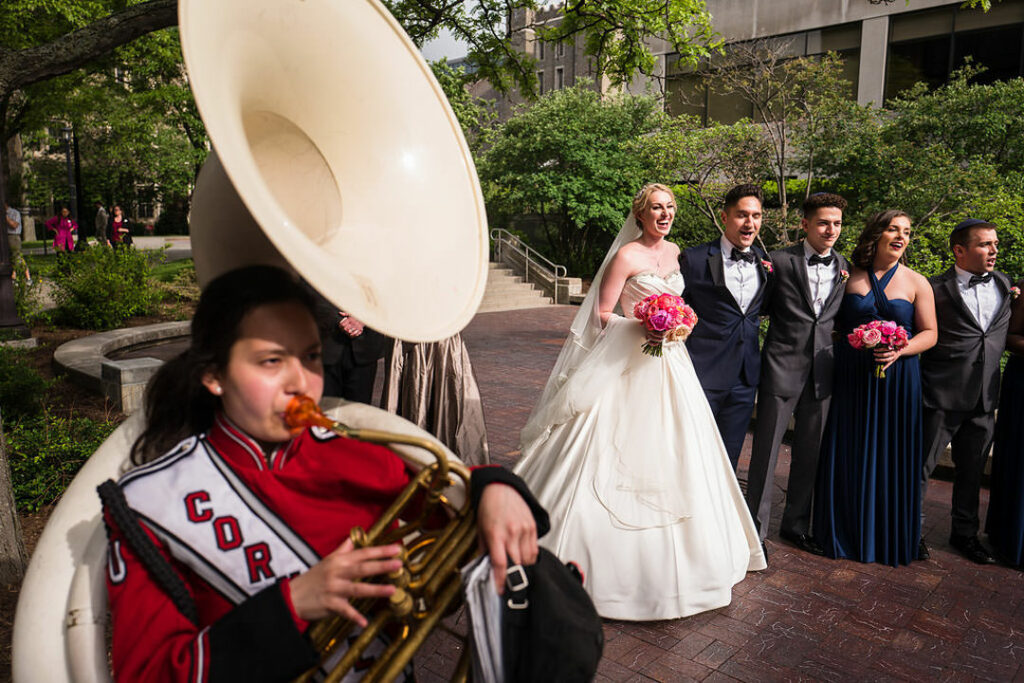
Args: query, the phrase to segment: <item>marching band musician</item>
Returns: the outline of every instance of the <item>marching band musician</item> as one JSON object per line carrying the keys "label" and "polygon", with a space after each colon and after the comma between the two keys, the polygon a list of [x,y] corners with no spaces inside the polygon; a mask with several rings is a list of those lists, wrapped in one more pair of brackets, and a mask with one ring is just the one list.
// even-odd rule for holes
{"label": "marching band musician", "polygon": [[[404,462],[385,447],[345,439],[320,428],[306,428],[293,438],[283,416],[290,399],[303,393],[319,401],[323,385],[319,337],[309,293],[286,271],[267,266],[250,266],[221,275],[204,290],[192,323],[190,348],[161,368],[148,387],[145,430],[132,448],[133,470],[100,487],[108,533],[108,590],[113,625],[112,663],[116,681],[266,681],[291,679],[317,664],[316,653],[304,634],[310,622],[337,613],[364,627],[367,620],[349,604],[353,598],[390,596],[394,586],[360,581],[400,568],[399,545],[355,549],[348,537],[352,526],[370,527],[410,480]],[[470,495],[476,506],[479,538],[493,561],[496,586],[503,586],[506,562],[532,564],[537,556],[537,537],[547,531],[547,516],[520,479],[499,467],[474,469]]]}

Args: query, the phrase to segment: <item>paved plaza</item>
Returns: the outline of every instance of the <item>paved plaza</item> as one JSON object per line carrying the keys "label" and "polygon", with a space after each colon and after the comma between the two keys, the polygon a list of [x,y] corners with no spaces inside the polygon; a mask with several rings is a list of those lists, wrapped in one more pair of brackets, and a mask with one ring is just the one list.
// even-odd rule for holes
{"label": "paved plaza", "polygon": [[[978,566],[958,556],[948,546],[950,483],[938,480],[930,486],[926,502],[925,537],[932,551],[930,560],[899,568],[814,557],[777,540],[778,504],[768,542],[769,568],[752,574],[735,588],[731,606],[679,620],[642,623],[606,621],[604,658],[599,669],[598,681],[706,681],[829,680],[1024,681],[1024,572],[1003,566]],[[517,438],[556,358],[576,308],[555,306],[546,308],[479,314],[463,333],[482,391],[492,460],[510,466],[518,459]],[[417,658],[419,681],[447,680],[461,647],[455,639],[444,633],[432,636],[437,651]],[[789,449],[784,445],[776,478],[777,498],[781,498],[789,463]],[[744,487],[750,440],[749,434],[738,469]],[[453,630],[464,631],[464,618],[454,620]],[[983,514],[988,500],[988,490],[982,490]]]}

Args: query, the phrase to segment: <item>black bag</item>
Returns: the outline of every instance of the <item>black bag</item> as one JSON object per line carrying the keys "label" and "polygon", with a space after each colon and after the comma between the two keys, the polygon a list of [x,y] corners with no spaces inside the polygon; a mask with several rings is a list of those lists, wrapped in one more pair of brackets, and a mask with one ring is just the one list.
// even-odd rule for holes
{"label": "black bag", "polygon": [[525,567],[516,564],[508,570],[502,608],[503,659],[507,682],[539,682],[543,681],[578,682],[592,681],[603,652],[603,633],[602,622],[582,584],[582,577],[574,564],[564,564],[545,548],[540,548],[537,564]]}

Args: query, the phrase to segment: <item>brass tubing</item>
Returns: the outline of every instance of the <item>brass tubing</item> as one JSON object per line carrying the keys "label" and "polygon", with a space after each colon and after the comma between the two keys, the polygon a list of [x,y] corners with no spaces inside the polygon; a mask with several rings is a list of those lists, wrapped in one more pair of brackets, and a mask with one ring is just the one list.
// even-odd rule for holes
{"label": "brass tubing", "polygon": [[[392,641],[364,677],[364,681],[391,681],[400,674],[460,593],[461,581],[457,566],[474,553],[475,525],[468,494],[464,504],[455,510],[444,494],[444,489],[459,479],[469,486],[471,472],[460,463],[450,462],[442,449],[436,442],[423,438],[372,430],[353,429],[335,421],[332,430],[342,436],[380,445],[403,444],[420,448],[432,454],[437,462],[411,475],[409,483],[368,530],[354,529],[351,535],[359,548],[391,541],[405,544],[405,537],[413,536],[402,558],[406,574],[402,579],[414,608],[413,613],[405,619],[396,618],[386,601],[366,599],[352,603],[354,607],[370,617],[370,622],[327,675],[325,681],[337,683],[352,668],[368,647],[391,622],[405,625],[403,636]],[[336,649],[346,643],[355,624],[336,614],[313,625],[308,633],[321,658],[321,664],[296,680],[307,681],[313,678]],[[437,504],[445,506],[454,517],[444,526],[435,530],[422,528],[435,512]],[[415,518],[395,527],[408,506],[422,491],[424,500]],[[466,667],[460,662],[459,668],[465,681]]]}
{"label": "brass tubing", "polygon": [[358,658],[362,656],[367,648],[380,633],[391,616],[387,610],[381,610],[361,633],[344,654],[341,659],[328,674],[323,683],[337,683],[354,665]]}
{"label": "brass tubing", "polygon": [[431,567],[429,573],[425,573],[425,582],[421,587],[417,587],[419,595],[430,596],[435,595],[439,589],[442,582],[446,580],[446,576],[453,573],[458,576],[457,567],[473,555],[476,538],[472,519],[465,519],[460,522],[461,532],[452,552],[442,557],[439,564]]}
{"label": "brass tubing", "polygon": [[438,597],[430,613],[419,622],[414,633],[405,639],[395,656],[385,663],[383,672],[378,676],[370,678],[371,673],[375,675],[374,669],[384,662],[383,658],[379,659],[367,675],[366,681],[393,681],[405,667],[425,641],[436,624],[446,612],[452,601],[458,597],[461,591],[461,580],[457,577],[448,584]]}

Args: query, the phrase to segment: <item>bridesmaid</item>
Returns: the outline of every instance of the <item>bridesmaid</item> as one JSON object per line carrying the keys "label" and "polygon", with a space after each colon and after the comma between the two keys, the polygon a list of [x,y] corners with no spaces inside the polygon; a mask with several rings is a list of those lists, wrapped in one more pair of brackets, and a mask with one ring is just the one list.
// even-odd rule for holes
{"label": "bridesmaid", "polygon": [[[853,265],[835,327],[839,335],[835,345],[835,392],[820,457],[814,516],[815,537],[830,557],[897,565],[916,560],[920,534],[920,472],[922,464],[921,387],[918,355],[935,344],[937,327],[932,290],[926,278],[906,266],[905,253],[911,237],[911,224],[907,213],[891,209],[870,217],[850,260]],[[845,337],[852,329],[871,320],[891,320],[904,327],[911,336],[908,346],[900,350],[854,350]],[[877,363],[885,370],[885,378],[876,378],[874,370]]]}
{"label": "bridesmaid", "polygon": [[1024,280],[1017,283],[1017,299],[1013,302],[1012,314],[1007,340],[1007,350],[1011,352],[1003,374],[1001,394],[998,410],[991,471],[991,491],[986,524],[989,541],[1002,558],[1024,570],[1024,301],[1019,296]]}

